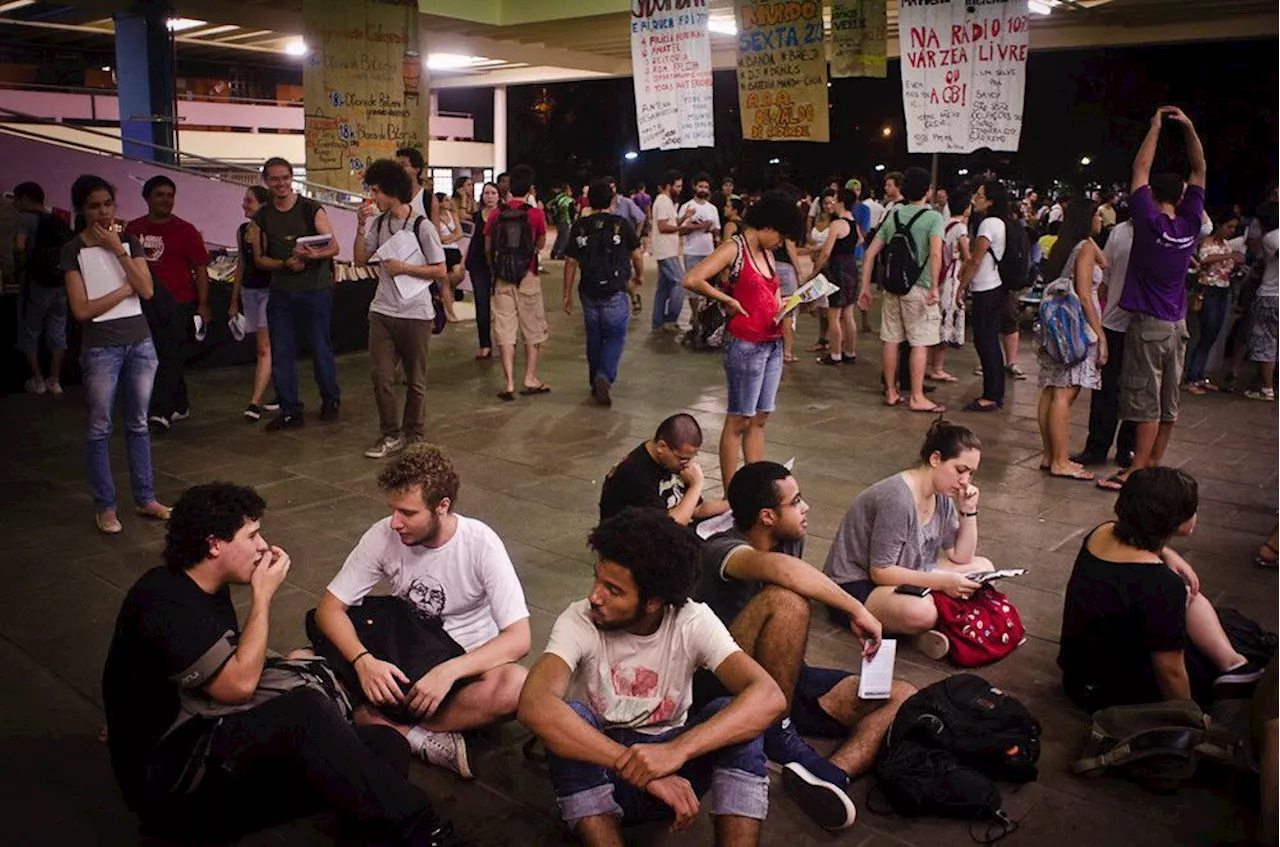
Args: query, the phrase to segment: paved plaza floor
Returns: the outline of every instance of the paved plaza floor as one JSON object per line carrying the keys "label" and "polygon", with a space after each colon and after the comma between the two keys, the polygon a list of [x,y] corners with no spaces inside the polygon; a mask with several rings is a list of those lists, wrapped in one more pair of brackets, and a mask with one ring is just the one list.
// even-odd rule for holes
{"label": "paved plaza floor", "polygon": [[[64,395],[0,397],[0,568],[0,795],[7,809],[0,841],[14,845],[120,845],[138,843],[137,829],[112,780],[102,730],[100,678],[113,623],[126,588],[160,559],[164,527],[123,513],[124,533],[110,538],[96,532],[82,466],[83,401],[79,388]],[[475,360],[475,324],[454,325],[431,343],[428,438],[446,449],[462,475],[458,511],[490,523],[504,540],[521,576],[532,614],[533,658],[539,654],[557,614],[590,587],[592,556],[585,544],[605,472],[674,411],[693,412],[707,432],[702,461],[709,477],[718,477],[715,451],[727,394],[718,354],[690,352],[665,334],[650,334],[647,314],[633,323],[611,409],[594,406],[588,398],[581,318],[559,311],[560,263],[544,279],[552,334],[540,370],[552,393],[500,403],[501,366]],[[1000,566],[1027,567],[1029,575],[1003,585],[1021,610],[1029,638],[1013,655],[980,673],[1027,703],[1045,725],[1040,780],[1005,792],[1006,806],[1022,826],[1004,845],[1191,845],[1238,841],[1251,833],[1256,782],[1222,771],[1211,771],[1175,795],[1159,796],[1117,779],[1084,781],[1067,770],[1082,741],[1087,719],[1060,692],[1056,658],[1063,590],[1082,536],[1109,516],[1115,497],[1081,483],[1040,474],[1034,357],[1025,337],[1021,355],[1032,379],[1011,384],[1003,414],[952,414],[979,433],[985,446],[975,482],[982,490],[979,551]],[[152,443],[160,500],[172,504],[187,485],[223,479],[256,486],[268,503],[263,535],[292,554],[292,571],[272,606],[270,646],[280,651],[305,644],[303,619],[364,529],[387,513],[373,480],[381,464],[360,455],[377,434],[366,355],[353,353],[338,361],[343,397],[341,421],[273,435],[241,421],[251,378],[249,367],[191,374],[192,417]],[[1204,592],[1221,606],[1235,606],[1274,630],[1277,619],[1276,574],[1255,568],[1252,557],[1277,518],[1277,417],[1275,405],[1225,395],[1187,396],[1167,460],[1198,477],[1202,501],[1197,531],[1178,545],[1199,571]],[[836,526],[853,497],[865,487],[912,464],[931,417],[883,407],[878,392],[879,340],[863,337],[856,366],[820,367],[809,354],[786,368],[776,413],[767,427],[768,458],[791,459],[810,511],[806,560],[820,568]],[[416,764],[412,777],[476,844],[529,846],[566,843],[544,766],[520,753],[528,732],[512,723],[473,747],[474,783]],[[810,824],[775,783],[763,843],[771,845],[963,845],[971,842],[965,823],[881,815],[868,809],[869,777],[851,788],[860,813],[854,827],[833,836]],[[813,664],[857,668],[853,639],[816,614],[807,656]],[[243,840],[244,845],[334,844],[333,823],[322,817],[289,823]],[[933,395],[955,410],[978,391],[972,347],[951,354],[949,368],[963,379]],[[951,669],[906,648],[899,651],[898,674],[919,686],[939,679]],[[630,833],[635,844],[711,844],[711,827],[704,812],[691,834],[671,836],[658,827]],[[129,502],[122,438],[112,443],[122,508]],[[1083,445],[1088,395],[1074,409],[1072,445]],[[307,408],[319,410],[306,362],[300,368]],[[802,316],[799,333],[805,345],[816,336],[816,320]],[[242,613],[249,595],[235,592]]]}

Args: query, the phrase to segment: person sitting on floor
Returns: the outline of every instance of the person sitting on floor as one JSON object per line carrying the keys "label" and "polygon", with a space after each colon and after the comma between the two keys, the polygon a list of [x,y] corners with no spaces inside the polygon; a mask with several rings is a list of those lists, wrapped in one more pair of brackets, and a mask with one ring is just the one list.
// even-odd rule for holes
{"label": "person sitting on floor", "polygon": [[[392,513],[366,531],[324,593],[307,626],[317,652],[330,658],[343,679],[354,680],[372,708],[357,710],[357,721],[387,722],[381,712],[386,711],[418,757],[471,779],[464,732],[513,717],[526,671],[515,663],[530,651],[529,613],[521,585],[501,539],[486,523],[454,513],[460,482],[450,460],[434,445],[416,442],[394,456],[377,478]],[[409,605],[415,619],[444,631],[432,634],[443,646],[430,655],[420,677],[412,680],[392,659],[399,641],[389,634],[380,638],[364,625],[369,616],[358,607],[382,579],[390,583],[393,595]],[[405,716],[418,719],[416,723],[403,723]]]}
{"label": "person sitting on floor", "polygon": [[[768,805],[768,778],[761,734],[783,714],[786,699],[770,675],[735,643],[730,633],[707,606],[687,599],[698,575],[699,543],[694,533],[655,509],[627,509],[596,526],[588,541],[599,557],[591,594],[569,606],[556,621],[545,652],[531,670],[520,699],[519,718],[548,748],[552,784],[566,825],[587,845],[622,845],[621,824],[674,818],[673,831],[687,830],[699,810],[699,797],[711,788],[717,845],[756,845]],[[694,673],[699,669],[711,670],[730,693],[691,713]]]}
{"label": "person sitting on floor", "polygon": [[629,507],[650,507],[664,509],[677,524],[688,525],[693,521],[721,514],[729,509],[728,503],[721,499],[703,500],[704,476],[696,457],[704,439],[698,421],[690,414],[680,413],[667,418],[659,426],[654,436],[637,447],[611,470],[601,486],[600,517],[603,521]]}
{"label": "person sitting on floor", "polygon": [[[934,629],[938,612],[932,598],[899,592],[898,586],[914,586],[942,592],[956,599],[968,598],[981,586],[968,576],[993,569],[991,561],[976,554],[979,489],[971,483],[981,459],[981,442],[968,428],[940,419],[929,429],[920,452],[921,465],[871,485],[855,498],[834,536],[823,571],[863,604],[880,621],[885,632],[906,636],[918,635],[914,645],[931,658],[940,659],[950,651],[949,638]],[[844,625],[844,612],[828,605],[833,620]]]}
{"label": "person sitting on floor", "polygon": [[[164,564],[143,574],[127,593],[116,623],[103,675],[103,695],[112,765],[128,806],[139,815],[143,836],[187,843],[234,839],[255,829],[328,806],[344,817],[361,822],[381,842],[415,845],[459,844],[432,809],[425,792],[408,782],[409,746],[395,733],[382,727],[352,727],[341,708],[346,699],[322,660],[297,663],[269,655],[267,647],[272,601],[290,570],[290,557],[281,548],[269,546],[260,531],[265,502],[254,490],[222,482],[190,487],[175,505],[166,529]],[[240,627],[228,586],[248,585],[250,603],[244,627]],[[297,685],[277,694],[285,678]]]}
{"label": "person sitting on floor", "polygon": [[[856,809],[845,791],[850,780],[870,770],[883,737],[900,704],[916,690],[905,682],[895,681],[887,700],[859,700],[857,674],[844,670],[808,667],[804,661],[809,629],[810,599],[825,603],[847,615],[849,630],[861,641],[863,655],[873,655],[880,645],[881,625],[862,604],[802,559],[809,507],[801,495],[798,482],[782,464],[765,461],[744,465],[733,477],[728,492],[735,527],[710,537],[703,546],[702,571],[694,597],[710,606],[744,650],[766,669],[788,698],[788,715],[764,733],[766,756],[783,766],[783,785],[809,815],[827,829],[838,830],[853,824]],[[704,673],[695,678],[695,703],[722,695],[717,681]],[[835,738],[842,742],[828,760],[814,751],[799,735]]]}
{"label": "person sitting on floor", "polygon": [[1266,668],[1248,660],[1233,647],[1210,600],[1200,590],[1200,579],[1184,558],[1167,546],[1174,537],[1186,537],[1194,531],[1198,506],[1197,480],[1176,468],[1152,467],[1133,472],[1115,503],[1116,520],[1097,527],[1084,539],[1066,588],[1058,660],[1065,692],[1075,703],[1090,712],[1110,706],[1193,698],[1205,705],[1225,686],[1247,685],[1261,678]]}

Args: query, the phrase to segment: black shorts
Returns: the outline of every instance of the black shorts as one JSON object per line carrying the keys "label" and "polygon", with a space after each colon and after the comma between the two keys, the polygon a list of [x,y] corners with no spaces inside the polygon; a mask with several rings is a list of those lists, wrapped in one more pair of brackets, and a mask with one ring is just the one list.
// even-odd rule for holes
{"label": "black shorts", "polygon": [[[834,719],[823,710],[818,702],[820,698],[845,679],[856,675],[849,671],[825,668],[814,668],[806,665],[801,668],[793,695],[790,715],[794,727],[801,736],[829,738],[845,738],[848,734],[848,728]],[[700,670],[695,674],[693,682],[693,712],[715,699],[732,695],[710,671]]]}
{"label": "black shorts", "polygon": [[1022,292],[1010,290],[1005,290],[1005,298],[998,319],[999,325],[998,330],[1000,335],[1007,335],[1019,333],[1019,324],[1018,320],[1021,312],[1021,305],[1019,301]]}
{"label": "black shorts", "polygon": [[831,257],[827,271],[827,276],[830,282],[840,287],[838,291],[828,295],[828,308],[841,309],[853,306],[857,300],[859,284],[858,273],[858,263],[852,255],[844,254]]}
{"label": "black shorts", "polygon": [[445,246],[444,251],[447,270],[451,271],[462,262],[462,255],[460,249]]}

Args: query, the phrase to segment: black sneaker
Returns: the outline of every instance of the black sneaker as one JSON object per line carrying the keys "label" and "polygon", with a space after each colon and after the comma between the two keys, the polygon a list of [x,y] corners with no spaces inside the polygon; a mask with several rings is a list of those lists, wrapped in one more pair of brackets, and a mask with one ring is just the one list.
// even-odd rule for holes
{"label": "black sneaker", "polygon": [[175,422],[188,419],[191,415],[190,406],[186,410],[180,411],[175,411],[170,417],[170,422]]}
{"label": "black sneaker", "polygon": [[262,404],[262,410],[267,411],[274,412],[279,410],[280,406],[280,402],[278,397]]}
{"label": "black sneaker", "polygon": [[1098,465],[1106,463],[1106,456],[1099,457],[1081,450],[1080,453],[1070,455],[1069,460],[1085,466]]}
{"label": "black sneaker", "polygon": [[326,400],[322,402],[319,416],[321,421],[330,422],[338,420],[339,414],[339,402]]}
{"label": "black sneaker", "polygon": [[602,375],[596,375],[593,385],[593,395],[599,404],[607,407],[611,406],[611,386],[607,378]]}
{"label": "black sneaker", "polygon": [[169,417],[162,415],[151,415],[148,419],[148,423],[150,428],[153,433],[161,433],[168,432],[171,427],[171,423]]}
{"label": "black sneaker", "polygon": [[267,432],[274,432],[287,429],[299,429],[305,426],[305,421],[301,413],[293,415],[290,415],[282,412],[270,421],[265,428]]}
{"label": "black sneaker", "polygon": [[852,826],[856,817],[856,808],[844,789],[816,777],[797,761],[783,766],[782,779],[784,789],[809,817],[825,829],[835,831]]}
{"label": "black sneaker", "polygon": [[255,423],[261,420],[264,408],[256,404],[250,403],[244,411],[243,415],[247,422],[251,423]]}
{"label": "black sneaker", "polygon": [[1264,675],[1266,667],[1252,660],[1247,660],[1243,665],[1223,673],[1217,677],[1214,683],[1215,687],[1226,685],[1242,685],[1255,683]]}

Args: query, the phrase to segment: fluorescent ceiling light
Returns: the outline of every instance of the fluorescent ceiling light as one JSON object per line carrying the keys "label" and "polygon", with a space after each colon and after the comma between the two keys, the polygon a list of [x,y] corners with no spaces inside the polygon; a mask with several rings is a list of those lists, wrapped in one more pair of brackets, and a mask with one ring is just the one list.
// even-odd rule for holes
{"label": "fluorescent ceiling light", "polygon": [[294,56],[304,56],[309,52],[306,43],[300,38],[294,38],[285,44],[284,52],[289,55]]}
{"label": "fluorescent ceiling light", "polygon": [[453,53],[430,53],[427,58],[426,65],[431,70],[458,70],[468,68],[489,61],[485,58]]}
{"label": "fluorescent ceiling light", "polygon": [[232,41],[269,35],[274,35],[273,31],[269,30],[258,30],[256,31],[249,31],[238,33],[226,37],[220,40],[227,41]]}
{"label": "fluorescent ceiling light", "polygon": [[1030,12],[1041,15],[1047,15],[1051,14],[1053,6],[1058,4],[1055,2],[1050,2],[1050,0],[1029,0],[1028,4],[1028,8]]}
{"label": "fluorescent ceiling light", "polygon": [[726,35],[737,35],[737,30],[736,21],[732,16],[728,17],[720,17],[712,16],[708,18],[708,28],[710,32]]}
{"label": "fluorescent ceiling light", "polygon": [[194,32],[189,32],[188,37],[197,38],[207,37],[224,33],[239,29],[238,25],[220,25]]}
{"label": "fluorescent ceiling light", "polygon": [[176,33],[207,26],[208,22],[203,20],[180,17],[178,18],[169,18],[167,22],[167,28],[171,31]]}
{"label": "fluorescent ceiling light", "polygon": [[27,7],[35,4],[36,0],[13,0],[13,2],[7,2],[0,5],[0,13],[5,13]]}

